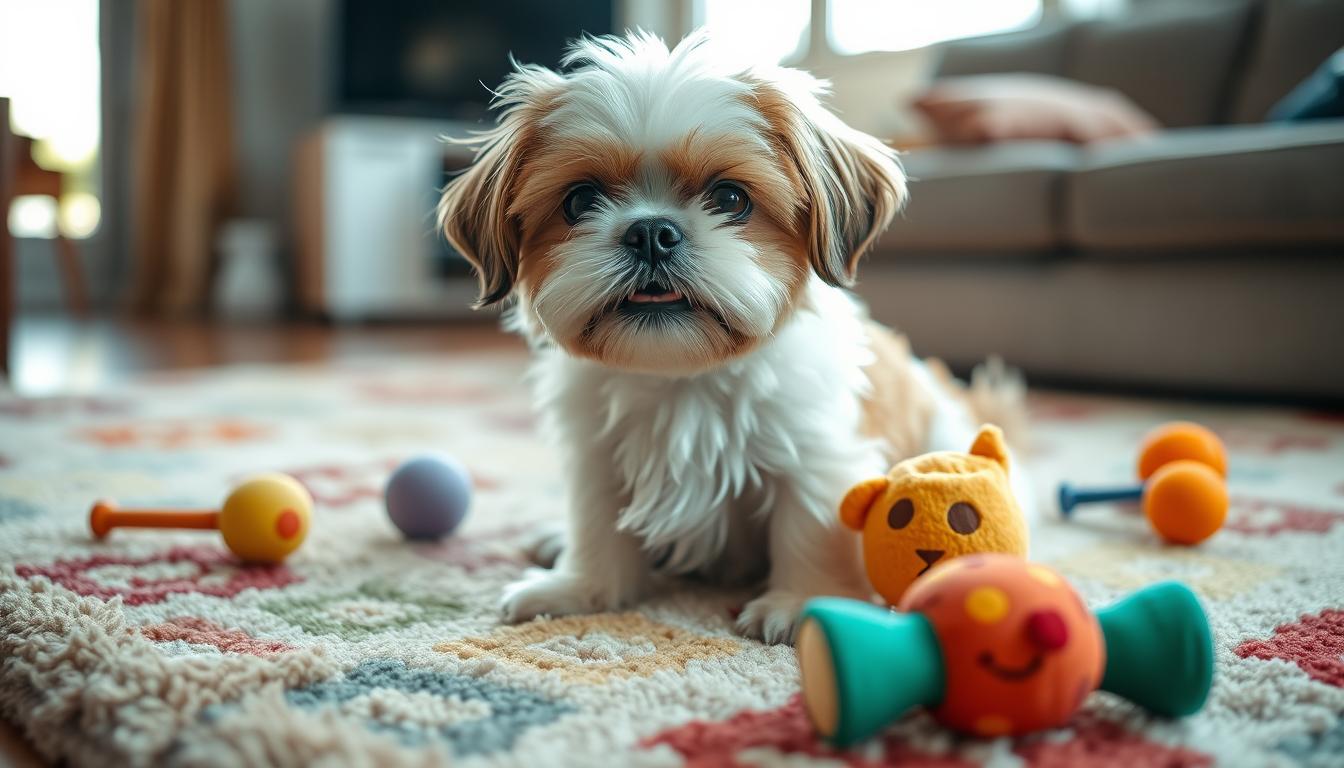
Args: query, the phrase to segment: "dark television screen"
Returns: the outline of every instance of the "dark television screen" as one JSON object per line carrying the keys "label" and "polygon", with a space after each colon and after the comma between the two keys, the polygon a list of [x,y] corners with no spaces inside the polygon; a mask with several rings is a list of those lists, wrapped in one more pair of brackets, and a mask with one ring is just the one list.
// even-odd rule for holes
{"label": "dark television screen", "polygon": [[484,115],[491,95],[487,88],[495,88],[509,71],[509,53],[521,62],[557,66],[566,42],[582,33],[605,34],[612,32],[614,0],[342,0],[338,3],[335,106],[338,112],[430,116],[474,121]]}

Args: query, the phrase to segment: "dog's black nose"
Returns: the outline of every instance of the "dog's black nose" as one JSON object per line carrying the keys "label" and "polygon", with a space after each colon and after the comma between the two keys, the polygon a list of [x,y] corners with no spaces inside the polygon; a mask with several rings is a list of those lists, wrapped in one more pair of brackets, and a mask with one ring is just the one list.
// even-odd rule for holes
{"label": "dog's black nose", "polygon": [[621,241],[631,255],[641,259],[653,266],[669,258],[676,250],[683,239],[683,232],[670,220],[663,217],[637,220],[627,229]]}

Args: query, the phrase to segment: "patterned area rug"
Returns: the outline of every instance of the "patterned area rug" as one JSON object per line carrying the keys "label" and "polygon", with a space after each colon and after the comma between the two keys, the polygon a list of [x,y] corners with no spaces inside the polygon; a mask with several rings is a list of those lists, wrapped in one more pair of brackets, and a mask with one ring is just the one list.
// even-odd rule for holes
{"label": "patterned area rug", "polygon": [[[1095,606],[1154,580],[1175,577],[1192,584],[1210,611],[1217,649],[1216,683],[1206,710],[1180,723],[1154,720],[1107,694],[1094,694],[1068,728],[1016,740],[959,740],[915,714],[855,751],[835,753],[813,739],[799,704],[793,651],[743,639],[732,632],[732,616],[749,595],[688,586],[621,613],[499,626],[494,609],[500,589],[525,567],[520,547],[539,522],[558,517],[562,503],[555,458],[536,438],[518,355],[474,354],[432,362],[361,363],[319,368],[242,368],[150,378],[93,398],[0,401],[0,705],[46,756],[79,765],[425,765],[451,761],[469,765],[1014,765],[1344,765],[1344,421],[1310,413],[1205,407],[1035,393],[1033,472],[1044,499],[1059,478],[1116,482],[1128,478],[1137,439],[1149,426],[1172,417],[1200,419],[1220,433],[1230,446],[1233,507],[1226,529],[1197,550],[1161,547],[1136,515],[1110,507],[1065,525],[1044,514],[1034,532],[1034,557],[1059,567]],[[118,531],[102,544],[90,540],[85,516],[93,498],[112,497],[125,504],[198,506],[217,502],[238,479],[263,469],[289,471],[308,485],[317,501],[314,531],[283,567],[239,568],[214,533]],[[458,535],[435,545],[402,541],[381,510],[380,484],[399,459],[428,450],[450,451],[468,463],[478,489],[468,521]]]}

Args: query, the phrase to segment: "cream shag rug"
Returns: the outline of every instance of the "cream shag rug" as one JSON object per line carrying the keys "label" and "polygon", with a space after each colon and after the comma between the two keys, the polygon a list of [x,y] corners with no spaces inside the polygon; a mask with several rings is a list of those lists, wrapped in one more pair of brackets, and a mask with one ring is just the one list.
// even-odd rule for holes
{"label": "cream shag rug", "polygon": [[[0,705],[46,756],[79,765],[572,765],[719,766],[764,764],[933,765],[1344,765],[1344,420],[1280,410],[1211,408],[1039,393],[1032,397],[1037,452],[1030,459],[1044,499],[1057,479],[1124,481],[1140,434],[1166,418],[1193,418],[1212,425],[1230,445],[1233,507],[1226,529],[1199,549],[1163,548],[1134,514],[1102,508],[1069,525],[1044,515],[1034,533],[1034,557],[1059,567],[1095,606],[1157,579],[1182,578],[1202,596],[1211,616],[1217,649],[1216,683],[1206,710],[1182,722],[1153,720],[1119,700],[1095,693],[1068,728],[1014,741],[954,739],[921,715],[909,716],[873,742],[846,754],[833,753],[813,739],[800,709],[793,651],[735,636],[731,618],[748,595],[688,586],[651,599],[630,612],[500,626],[495,608],[499,590],[525,567],[520,547],[540,522],[558,518],[563,504],[555,457],[536,438],[519,355],[475,354],[428,362],[389,361],[316,368],[248,368],[150,378],[96,397],[25,400],[0,396]],[[313,534],[281,568],[238,568],[214,533],[117,531],[104,543],[91,542],[85,518],[91,500],[108,495],[127,505],[215,504],[239,478],[264,469],[289,471],[309,486],[318,502]],[[390,467],[411,454],[434,450],[453,452],[471,467],[478,489],[468,522],[456,536],[436,545],[401,541],[381,509],[380,486]]]}

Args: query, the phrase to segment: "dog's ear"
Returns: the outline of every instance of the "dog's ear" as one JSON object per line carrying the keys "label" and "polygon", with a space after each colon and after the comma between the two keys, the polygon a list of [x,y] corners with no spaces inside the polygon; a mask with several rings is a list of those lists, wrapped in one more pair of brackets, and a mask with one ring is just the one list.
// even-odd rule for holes
{"label": "dog's ear", "polygon": [[812,269],[829,284],[840,286],[852,285],[859,260],[902,207],[906,198],[906,181],[893,150],[871,136],[851,128],[822,105],[819,98],[826,91],[826,84],[804,73],[791,70],[777,70],[767,75],[754,71],[744,78],[752,88],[755,104],[770,125],[776,150],[788,158],[800,176],[804,202],[802,214]]}
{"label": "dog's ear", "polygon": [[465,145],[476,145],[476,158],[462,174],[450,181],[444,190],[437,209],[439,227],[449,241],[474,267],[481,285],[477,308],[495,304],[509,296],[517,276],[521,233],[519,220],[508,211],[512,192],[539,131],[540,123],[561,76],[543,67],[517,65],[496,94],[494,105],[499,111],[499,126],[478,136],[453,142]]}
{"label": "dog's ear", "polygon": [[872,504],[889,487],[889,480],[885,477],[877,477],[862,482],[852,487],[846,494],[840,506],[840,517],[845,526],[856,531],[862,531]]}

